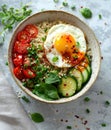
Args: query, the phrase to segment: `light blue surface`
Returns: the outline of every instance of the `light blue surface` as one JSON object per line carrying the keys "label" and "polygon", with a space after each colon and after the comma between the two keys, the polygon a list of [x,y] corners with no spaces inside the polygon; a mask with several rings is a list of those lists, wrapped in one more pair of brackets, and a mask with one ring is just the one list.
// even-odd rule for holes
{"label": "light blue surface", "polygon": [[[91,27],[97,37],[98,41],[102,43],[100,45],[103,58],[99,75],[97,80],[94,84],[92,88],[83,96],[76,100],[69,103],[57,105],[41,103],[30,98],[31,102],[30,104],[25,103],[24,101],[20,100],[24,107],[28,114],[29,113],[38,112],[42,114],[43,115],[45,120],[43,123],[35,124],[35,129],[37,126],[38,130],[66,130],[67,125],[68,126],[72,126],[72,130],[111,130],[111,104],[107,107],[105,105],[105,101],[107,100],[111,103],[111,1],[109,0],[95,0],[91,1],[87,0],[68,0],[66,1],[70,4],[69,5],[68,7],[63,7],[62,4],[63,0],[59,0],[59,3],[54,3],[53,0],[23,0],[25,1],[19,0],[1,0],[0,5],[5,4],[15,7],[20,7],[20,3],[22,2],[23,4],[30,3],[30,7],[33,11],[33,13],[36,13],[42,10],[52,10],[54,9],[59,10],[63,10],[73,14],[77,16]],[[18,88],[9,71],[9,69],[5,64],[7,60],[7,51],[12,32],[7,32],[6,38],[4,43],[0,48],[0,71],[3,71],[4,75],[12,86],[13,87],[15,92],[24,95],[24,92],[23,92]],[[93,17],[91,19],[87,19],[83,18],[79,11],[81,7],[81,6],[90,8],[91,9],[93,13]],[[91,100],[88,102],[84,102],[84,99],[87,95],[90,99]],[[71,10],[71,5],[75,5],[76,9],[75,10]],[[88,108],[90,111],[89,115],[84,111]],[[102,127],[100,123],[106,123],[106,127]],[[99,19],[99,14],[101,14],[103,19]],[[79,118],[75,117],[75,115],[79,115]],[[85,121],[88,121],[85,126],[84,123]],[[103,91],[103,94],[100,94],[100,91]],[[1,25],[0,28],[2,27]],[[89,128],[91,129],[86,129]]]}

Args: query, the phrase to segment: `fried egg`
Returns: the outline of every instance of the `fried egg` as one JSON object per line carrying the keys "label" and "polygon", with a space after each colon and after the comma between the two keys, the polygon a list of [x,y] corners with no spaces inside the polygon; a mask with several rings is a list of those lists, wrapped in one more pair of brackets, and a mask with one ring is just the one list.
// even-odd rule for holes
{"label": "fried egg", "polygon": [[49,29],[46,40],[44,43],[45,53],[48,60],[53,66],[61,67],[71,67],[76,65],[81,61],[84,56],[86,52],[86,42],[83,31],[77,27],[67,24],[58,24],[53,26]]}

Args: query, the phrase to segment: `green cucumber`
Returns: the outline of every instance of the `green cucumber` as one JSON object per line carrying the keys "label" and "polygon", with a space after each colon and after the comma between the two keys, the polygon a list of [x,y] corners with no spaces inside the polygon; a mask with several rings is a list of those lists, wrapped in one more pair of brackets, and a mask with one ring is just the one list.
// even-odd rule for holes
{"label": "green cucumber", "polygon": [[58,88],[58,92],[64,97],[69,97],[75,94],[77,89],[77,83],[76,79],[72,76],[67,76],[69,77],[63,77],[62,80],[61,84],[59,84]]}
{"label": "green cucumber", "polygon": [[89,65],[87,65],[86,68],[88,70],[89,74],[90,76],[92,72],[91,66]]}
{"label": "green cucumber", "polygon": [[74,69],[71,69],[69,73],[70,75],[75,77],[77,81],[78,85],[77,90],[78,91],[82,88],[83,78],[83,76],[81,72],[77,69],[73,68]]}
{"label": "green cucumber", "polygon": [[80,66],[82,67],[82,71],[81,72],[83,76],[83,84],[84,84],[88,81],[89,77],[89,73],[86,67]]}

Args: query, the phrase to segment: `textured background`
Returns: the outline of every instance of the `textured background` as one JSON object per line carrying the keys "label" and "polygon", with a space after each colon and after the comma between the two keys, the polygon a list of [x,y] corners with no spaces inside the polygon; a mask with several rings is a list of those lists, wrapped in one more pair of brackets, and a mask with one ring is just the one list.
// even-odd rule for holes
{"label": "textured background", "polygon": [[[76,100],[69,103],[57,105],[47,104],[36,101],[28,97],[30,99],[31,103],[28,104],[23,101],[20,98],[20,101],[26,111],[28,116],[29,113],[37,112],[41,113],[44,117],[45,121],[43,123],[35,124],[34,124],[36,129],[37,126],[38,130],[65,130],[67,126],[72,126],[72,130],[111,130],[111,105],[107,106],[105,105],[105,101],[109,101],[111,104],[111,8],[111,1],[109,0],[103,0],[99,1],[95,0],[91,1],[87,0],[67,0],[67,1],[69,5],[68,7],[63,7],[61,3],[65,0],[60,0],[57,4],[52,0],[23,0],[25,1],[19,0],[1,0],[0,5],[5,4],[6,4],[10,7],[11,6],[15,7],[20,7],[21,1],[23,4],[30,3],[30,7],[33,11],[32,15],[34,13],[40,12],[42,10],[63,10],[73,14],[77,16],[91,27],[95,34],[98,40],[101,44],[100,44],[102,56],[102,62],[100,72],[97,80],[94,84],[92,88],[83,96]],[[17,96],[21,95],[25,95],[25,93],[20,90],[17,86],[15,82],[12,78],[8,68],[5,64],[7,61],[7,52],[9,43],[12,33],[13,32],[7,32],[7,33],[4,44],[0,46],[0,71],[3,73],[4,77],[2,78],[6,78],[10,85],[13,87],[14,91],[17,95]],[[83,18],[79,11],[82,6],[87,7],[91,9],[93,13],[93,17],[91,19],[87,19]],[[84,102],[84,99],[87,95],[90,99],[91,100],[88,102]],[[75,10],[71,10],[71,5],[75,5],[76,9]],[[88,108],[90,111],[89,115],[84,111]],[[102,123],[106,123],[106,127],[102,127],[101,125]],[[103,19],[99,19],[99,14],[101,14]],[[99,94],[102,90],[103,94]],[[2,25],[0,25],[0,30],[2,27]]]}

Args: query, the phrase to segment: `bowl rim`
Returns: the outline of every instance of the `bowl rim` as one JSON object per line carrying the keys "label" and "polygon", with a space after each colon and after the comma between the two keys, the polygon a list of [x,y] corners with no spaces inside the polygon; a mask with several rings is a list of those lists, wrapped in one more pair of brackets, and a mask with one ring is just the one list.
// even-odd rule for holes
{"label": "bowl rim", "polygon": [[[96,37],[94,32],[86,23],[76,16],[68,12],[59,10],[48,10],[44,11],[35,13],[30,16],[29,16],[18,24],[15,28],[13,32],[9,43],[8,52],[8,56],[9,68],[12,76],[16,82],[19,87],[27,94],[31,97],[35,99],[36,100],[46,103],[53,104],[60,104],[69,102],[77,99],[83,95],[92,87],[98,76],[100,70],[101,62],[101,52],[99,43]],[[24,87],[21,83],[15,76],[13,73],[10,63],[11,65],[12,63],[11,57],[10,46],[13,40],[13,37],[15,33],[21,25],[25,23],[25,22],[31,18],[37,16],[35,15],[39,15],[47,13],[52,13],[50,12],[57,13],[64,13],[72,17],[73,17],[79,21],[86,26],[87,26],[88,30],[90,30],[91,33],[95,39],[96,42],[98,47],[99,60],[98,69],[96,75],[93,80],[93,83],[92,81],[90,86],[89,86],[86,84],[85,88],[84,86],[84,91],[82,91],[83,89],[81,91],[74,95],[70,97],[63,98],[60,100],[50,100],[52,101],[44,99],[43,99],[36,95],[32,93],[29,89]]]}

